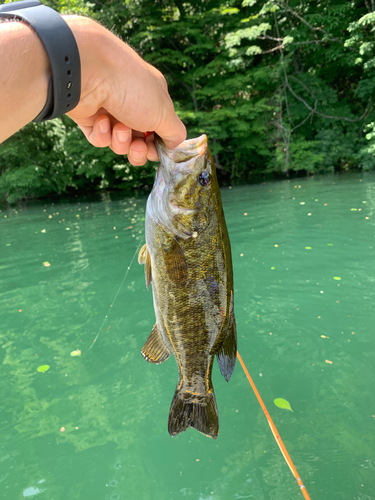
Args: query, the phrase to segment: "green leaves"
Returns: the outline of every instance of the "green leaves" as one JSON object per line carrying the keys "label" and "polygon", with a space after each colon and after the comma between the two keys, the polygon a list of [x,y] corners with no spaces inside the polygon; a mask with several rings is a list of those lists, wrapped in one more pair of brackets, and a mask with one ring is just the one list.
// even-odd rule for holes
{"label": "green leaves", "polygon": [[44,373],[49,370],[50,366],[48,365],[42,365],[37,368],[37,372]]}
{"label": "green leaves", "polygon": [[281,398],[277,398],[275,399],[274,400],[274,404],[279,408],[289,410],[293,412],[292,407],[291,409],[290,403],[286,400]]}
{"label": "green leaves", "polygon": [[288,35],[284,37],[283,42],[282,42],[284,46],[288,44],[289,44],[293,43],[294,39],[294,37]]}
{"label": "green leaves", "polygon": [[236,32],[226,35],[225,40],[226,44],[226,48],[230,48],[241,43],[242,39],[251,40],[257,39],[261,35],[271,28],[271,25],[268,23],[261,23],[257,25],[243,29],[237,30]]}
{"label": "green leaves", "polygon": [[[97,4],[76,0],[58,0],[52,6],[63,12],[88,15],[109,26],[166,76],[175,108],[187,127],[189,138],[207,132],[215,159],[220,165],[219,176],[225,180],[244,182],[269,175],[283,176],[289,171],[303,173],[344,171],[356,168],[375,169],[375,114],[369,103],[375,100],[375,65],[373,32],[375,13],[369,12],[363,2],[338,0],[330,0],[320,3],[308,0],[302,4],[296,0],[265,1],[247,0],[182,2],[145,0],[124,3],[120,0],[104,0]],[[0,146],[0,198],[13,203],[16,199],[107,188],[121,189],[129,193],[135,189],[149,189],[153,183],[155,164],[149,164],[144,167],[132,167],[125,157],[116,155],[108,148],[93,148],[76,125],[67,117],[46,123],[29,125]],[[368,114],[358,121],[367,106]]]}

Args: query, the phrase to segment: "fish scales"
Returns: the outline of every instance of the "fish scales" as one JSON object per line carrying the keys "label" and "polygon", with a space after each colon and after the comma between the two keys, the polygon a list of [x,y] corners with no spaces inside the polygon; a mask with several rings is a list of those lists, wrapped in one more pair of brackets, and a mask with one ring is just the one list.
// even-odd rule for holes
{"label": "fish scales", "polygon": [[153,189],[147,203],[146,216],[146,243],[140,252],[138,260],[145,268],[147,286],[152,285],[156,323],[142,350],[145,359],[156,364],[164,362],[172,353],[176,360],[179,374],[177,386],[169,414],[168,429],[172,436],[184,431],[190,426],[202,433],[216,439],[219,431],[218,412],[211,377],[214,358],[216,354],[222,375],[229,381],[235,365],[237,346],[236,326],[233,307],[233,278],[230,243],[224,216],[214,162],[207,146],[207,139],[204,135],[198,138],[186,141],[173,151],[168,150],[160,139],[156,137],[156,144],[161,162],[157,172]]}

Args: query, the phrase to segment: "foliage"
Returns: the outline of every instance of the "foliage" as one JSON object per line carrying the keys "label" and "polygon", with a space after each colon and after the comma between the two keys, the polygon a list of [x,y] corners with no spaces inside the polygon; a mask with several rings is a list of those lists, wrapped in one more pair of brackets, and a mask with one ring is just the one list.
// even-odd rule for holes
{"label": "foliage", "polygon": [[71,180],[71,174],[64,149],[64,128],[60,119],[38,125],[31,123],[1,146],[0,165],[0,196],[6,197],[9,202],[13,202],[19,198],[23,198],[35,195],[44,196],[55,192],[60,194]]}
{"label": "foliage", "polygon": [[[375,165],[375,120],[373,106],[375,83],[374,31],[375,14],[372,10],[373,2],[361,1],[327,0],[323,2],[292,0],[243,0],[192,0],[188,2],[165,0],[105,0],[87,3],[82,0],[50,0],[49,4],[61,12],[90,15],[110,28],[165,74],[177,111],[187,127],[189,138],[206,132],[222,181],[243,182],[266,175],[287,175],[346,170],[355,168],[372,169]],[[129,189],[149,188],[152,184],[154,165],[134,169],[124,158],[115,156],[110,150],[96,149],[89,145],[79,130],[65,117],[49,124],[30,125],[0,146],[0,197],[13,201],[19,197],[44,195],[79,189]]]}
{"label": "foliage", "polygon": [[0,150],[0,198],[6,198],[8,202],[12,203],[21,198],[66,193],[70,194],[85,190],[110,188],[121,189],[129,194],[133,190],[152,186],[155,168],[151,165],[144,167],[134,167],[123,157],[119,157],[108,148],[102,149],[94,148],[87,142],[82,133],[67,117],[50,121],[39,124],[32,123],[3,143]]}

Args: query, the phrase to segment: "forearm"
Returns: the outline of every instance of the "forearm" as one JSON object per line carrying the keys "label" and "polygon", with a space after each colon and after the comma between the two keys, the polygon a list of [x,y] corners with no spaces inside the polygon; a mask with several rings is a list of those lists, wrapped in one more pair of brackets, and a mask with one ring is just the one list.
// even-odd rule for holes
{"label": "forearm", "polygon": [[0,24],[0,119],[0,143],[36,117],[42,109],[47,99],[48,83],[51,72],[46,52],[38,36],[32,28],[22,22],[5,22]]}
{"label": "forearm", "polygon": [[[156,132],[171,150],[186,138],[186,129],[175,113],[166,82],[162,74],[155,68],[143,61],[134,50],[102,26],[91,19],[79,16],[63,16],[73,33],[79,49],[81,68],[81,92],[79,104],[67,114],[75,121],[92,144],[99,147],[109,146],[118,154],[127,154],[130,162],[134,165],[142,165],[149,159],[154,161],[158,158],[152,134],[146,132]],[[51,70],[47,54],[37,34],[26,24],[15,22],[0,23],[0,143],[36,117],[44,107],[47,99],[48,82],[51,76]]]}
{"label": "forearm", "polygon": [[[0,22],[0,143],[31,121],[39,114],[46,102],[51,69],[46,51],[36,32],[27,24],[19,22]],[[74,35],[79,49],[82,70],[81,77],[81,95],[80,106],[68,115],[85,117],[89,120],[110,99],[114,108],[120,108],[123,103],[119,98],[121,94],[117,84],[127,87],[131,75],[142,74],[142,80],[147,81],[147,70],[142,72],[142,68],[148,65],[128,46],[99,24],[88,18],[77,16],[63,16]],[[130,94],[139,87],[135,84],[133,89],[128,89]]]}

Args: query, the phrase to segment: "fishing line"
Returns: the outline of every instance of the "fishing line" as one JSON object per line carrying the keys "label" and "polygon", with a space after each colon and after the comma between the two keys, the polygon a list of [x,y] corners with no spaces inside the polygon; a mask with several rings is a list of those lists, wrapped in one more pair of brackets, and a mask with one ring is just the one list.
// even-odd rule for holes
{"label": "fishing line", "polygon": [[237,356],[246,375],[263,410],[274,437],[278,445],[283,456],[296,480],[300,488],[303,495],[306,500],[311,500],[301,479],[292,461],[280,436],[274,423],[271,418],[265,405],[250,375],[238,351],[237,352]]}
{"label": "fishing line", "polygon": [[111,303],[100,327],[96,336],[90,346],[88,350],[92,350],[91,349],[97,340],[108,317],[112,308],[113,307],[122,287],[126,279],[131,267],[134,260],[139,251],[140,248],[143,241],[143,239],[141,238],[129,265],[126,270],[124,277]]}

